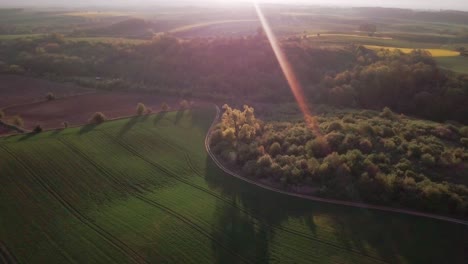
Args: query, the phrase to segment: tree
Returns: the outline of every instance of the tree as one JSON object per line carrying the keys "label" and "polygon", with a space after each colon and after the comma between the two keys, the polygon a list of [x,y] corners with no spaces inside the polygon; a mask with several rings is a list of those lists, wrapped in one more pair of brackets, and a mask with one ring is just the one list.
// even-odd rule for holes
{"label": "tree", "polygon": [[281,153],[281,146],[278,142],[274,142],[270,147],[269,152],[272,157],[274,157]]}
{"label": "tree", "polygon": [[64,128],[68,128],[69,124],[67,121],[64,121],[62,124]]}
{"label": "tree", "polygon": [[429,166],[429,167],[434,165],[435,163],[435,159],[431,154],[427,153],[426,153],[421,156],[421,160],[424,165]]}
{"label": "tree", "polygon": [[146,113],[147,111],[147,107],[142,103],[138,103],[137,106],[136,111],[138,116],[139,114],[140,116]]}
{"label": "tree", "polygon": [[90,124],[100,124],[106,121],[107,120],[106,116],[102,113],[100,112],[96,112],[91,118],[89,121]]}
{"label": "tree", "polygon": [[269,168],[272,164],[273,163],[272,159],[270,155],[266,154],[267,155],[264,155],[257,160],[258,165],[262,168]]}
{"label": "tree", "polygon": [[221,119],[221,127],[223,134],[228,131],[232,131],[232,141],[238,141],[243,140],[247,142],[253,140],[257,132],[260,128],[260,124],[256,119],[254,113],[254,108],[244,105],[244,111],[237,109],[233,109],[227,105],[223,105],[224,112]]}
{"label": "tree", "polygon": [[185,110],[189,108],[190,106],[189,102],[186,100],[182,100],[179,104],[180,110]]}
{"label": "tree", "polygon": [[395,118],[395,115],[391,109],[387,107],[386,106],[380,114],[380,116],[387,119],[392,120]]}
{"label": "tree", "polygon": [[19,116],[15,116],[13,119],[13,123],[15,126],[22,127],[24,126],[24,122],[22,118]]}
{"label": "tree", "polygon": [[166,112],[170,109],[169,108],[168,104],[164,102],[161,106],[161,111]]}
{"label": "tree", "polygon": [[47,101],[51,101],[56,99],[56,97],[54,93],[50,92],[48,93],[47,93],[46,97]]}
{"label": "tree", "polygon": [[312,140],[306,143],[306,147],[307,152],[310,157],[322,158],[326,156],[330,153],[330,149],[327,141],[325,137],[321,137]]}
{"label": "tree", "polygon": [[38,125],[34,128],[33,133],[37,133],[35,134],[40,133],[43,131],[43,130],[41,126],[39,125]]}

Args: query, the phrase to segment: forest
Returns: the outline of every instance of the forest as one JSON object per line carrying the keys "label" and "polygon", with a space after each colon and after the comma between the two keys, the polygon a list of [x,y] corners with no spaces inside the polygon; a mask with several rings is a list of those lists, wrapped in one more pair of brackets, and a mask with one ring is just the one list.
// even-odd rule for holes
{"label": "forest", "polygon": [[224,105],[221,122],[211,136],[212,150],[223,162],[243,175],[282,189],[325,197],[357,201],[390,206],[411,208],[428,212],[468,217],[468,200],[467,175],[468,154],[465,149],[468,145],[468,126],[459,126],[412,119],[395,113],[386,108],[379,112],[366,110],[358,111],[334,111],[318,116],[319,133],[314,133],[303,121],[295,122],[286,121],[264,122],[256,118],[253,107],[245,106],[240,110]]}
{"label": "forest", "polygon": [[[242,37],[225,37],[182,40],[167,34],[161,35],[140,44],[70,41],[58,34],[51,34],[43,37],[19,39],[0,43],[0,72],[32,75],[65,81],[72,81],[82,85],[108,90],[136,90],[185,97],[209,98],[225,102],[238,102],[253,101],[262,102],[293,101],[292,95],[277,63],[271,47],[263,33],[260,31],[253,35]],[[291,40],[282,40],[281,44],[303,85],[308,98],[313,103],[326,103],[341,108],[361,108],[380,110],[384,107],[390,107],[393,111],[439,121],[452,120],[466,124],[468,113],[468,77],[439,69],[429,53],[418,49],[408,55],[396,50],[369,50],[362,46],[352,44],[341,47],[316,47],[300,38]]]}

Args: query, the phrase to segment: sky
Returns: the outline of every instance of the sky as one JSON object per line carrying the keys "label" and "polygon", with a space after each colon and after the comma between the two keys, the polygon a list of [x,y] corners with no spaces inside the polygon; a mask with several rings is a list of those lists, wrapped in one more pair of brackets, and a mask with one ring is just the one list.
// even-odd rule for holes
{"label": "sky", "polygon": [[[293,4],[309,4],[316,5],[339,6],[370,6],[393,7],[420,9],[436,9],[434,10],[444,9],[461,10],[468,11],[468,0],[382,0],[257,0],[260,2],[282,3]],[[107,0],[82,0],[78,1],[72,0],[0,0],[0,7],[13,6],[62,6],[95,6],[128,5],[132,6],[155,5],[186,4],[219,4],[247,3],[253,0],[115,0],[111,1]]]}

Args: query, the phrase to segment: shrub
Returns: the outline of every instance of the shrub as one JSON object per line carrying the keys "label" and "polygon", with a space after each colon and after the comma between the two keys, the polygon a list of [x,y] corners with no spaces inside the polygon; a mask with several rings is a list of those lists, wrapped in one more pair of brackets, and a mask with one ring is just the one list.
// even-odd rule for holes
{"label": "shrub", "polygon": [[384,140],[384,148],[389,151],[391,151],[395,150],[396,146],[396,145],[392,139],[387,139],[389,140]]}
{"label": "shrub", "polygon": [[327,156],[330,152],[329,148],[328,143],[325,138],[321,137],[310,141],[306,143],[306,150],[309,156],[312,157],[321,158]]}
{"label": "shrub", "polygon": [[466,147],[468,147],[468,138],[461,138],[460,141],[460,143]]}
{"label": "shrub", "polygon": [[366,122],[362,123],[361,122],[358,126],[358,131],[363,134],[368,135],[373,135],[374,133],[374,131],[371,125],[370,125]]}
{"label": "shrub", "polygon": [[148,110],[146,106],[142,103],[138,103],[137,106],[136,111],[137,115],[141,115],[140,116],[148,112],[146,111]]}
{"label": "shrub", "polygon": [[462,161],[456,157],[453,152],[454,151],[446,150],[440,155],[439,164],[440,165],[445,167],[449,167],[457,165]]}
{"label": "shrub", "polygon": [[100,124],[106,121],[107,120],[106,116],[102,113],[100,112],[96,112],[91,118],[89,121],[90,124]]}
{"label": "shrub", "polygon": [[464,137],[468,137],[468,126],[463,126],[463,127],[459,129],[459,133]]}
{"label": "shrub", "polygon": [[255,176],[257,173],[257,165],[255,161],[249,161],[245,163],[242,169],[242,173],[247,176],[250,177]]}
{"label": "shrub", "polygon": [[320,165],[320,163],[314,158],[310,158],[307,162],[307,167],[309,172],[313,175],[316,173]]}
{"label": "shrub", "polygon": [[392,120],[395,118],[395,115],[390,108],[387,107],[386,106],[380,114],[380,117]]}
{"label": "shrub", "polygon": [[180,110],[185,110],[189,108],[190,107],[190,103],[186,100],[182,100],[179,104],[179,105]]}
{"label": "shrub", "polygon": [[367,139],[361,139],[359,143],[359,149],[364,153],[370,153],[372,150],[373,146],[371,141]]}
{"label": "shrub", "polygon": [[438,137],[442,139],[447,139],[449,140],[455,138],[453,131],[448,128],[444,126],[438,126],[433,130],[433,134]]}
{"label": "shrub", "polygon": [[327,128],[327,132],[329,133],[333,131],[339,131],[343,129],[343,127],[341,123],[336,121],[332,122]]}
{"label": "shrub", "polygon": [[272,164],[273,162],[270,155],[266,154],[267,155],[264,155],[257,160],[257,164],[262,168],[269,168]]}
{"label": "shrub", "polygon": [[410,157],[419,158],[421,156],[422,152],[421,147],[418,145],[414,143],[411,143],[408,148],[408,154],[406,154]]}
{"label": "shrub", "polygon": [[281,153],[281,145],[277,142],[273,143],[270,147],[269,152],[272,157],[276,157],[277,155]]}
{"label": "shrub", "polygon": [[47,93],[46,97],[47,101],[51,101],[56,99],[56,97],[54,93],[50,92],[48,93]]}
{"label": "shrub", "polygon": [[325,136],[326,140],[329,144],[329,145],[335,149],[336,149],[342,144],[343,140],[345,137],[345,135],[339,132],[331,132]]}
{"label": "shrub", "polygon": [[343,148],[346,149],[352,149],[356,148],[359,141],[358,137],[356,135],[352,134],[347,134],[342,143]]}
{"label": "shrub", "polygon": [[62,124],[64,128],[68,128],[69,127],[69,123],[66,121],[65,120]]}
{"label": "shrub", "polygon": [[43,130],[41,126],[39,125],[38,125],[34,128],[33,132],[36,133],[41,133]]}
{"label": "shrub", "polygon": [[342,121],[345,123],[355,123],[355,120],[353,116],[349,114],[345,116],[342,118]]}
{"label": "shrub", "polygon": [[427,153],[421,156],[421,160],[424,165],[429,166],[433,166],[435,163],[435,158],[431,155]]}
{"label": "shrub", "polygon": [[323,162],[328,164],[330,168],[335,169],[336,169],[343,163],[341,157],[337,152],[333,152],[333,153],[324,158]]}
{"label": "shrub", "polygon": [[15,126],[22,127],[24,126],[24,122],[22,118],[19,116],[15,116],[13,119],[13,123]]}
{"label": "shrub", "polygon": [[287,152],[288,155],[291,155],[296,156],[297,155],[299,151],[298,150],[298,146],[296,144],[292,144],[292,145],[288,147]]}
{"label": "shrub", "polygon": [[394,131],[391,127],[385,126],[383,126],[380,132],[381,136],[386,138],[395,136],[395,132]]}
{"label": "shrub", "polygon": [[166,112],[170,109],[169,108],[168,104],[164,102],[161,106],[161,111]]}

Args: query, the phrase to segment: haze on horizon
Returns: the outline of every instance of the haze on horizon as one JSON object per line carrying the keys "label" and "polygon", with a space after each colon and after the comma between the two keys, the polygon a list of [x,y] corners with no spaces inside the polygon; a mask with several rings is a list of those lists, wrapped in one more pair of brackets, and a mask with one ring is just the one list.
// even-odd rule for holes
{"label": "haze on horizon", "polygon": [[[104,1],[84,0],[77,2],[72,2],[68,0],[0,0],[0,7],[12,7],[16,6],[20,7],[24,6],[33,7],[58,7],[111,6],[131,6],[136,7],[154,5],[163,5],[167,6],[174,5],[199,5],[203,6],[214,5],[218,6],[223,5],[248,3],[252,0],[173,0],[169,4],[167,0],[134,0],[132,1],[124,0]],[[468,11],[468,3],[463,0],[448,0],[444,1],[436,0],[389,0],[385,1],[381,0],[356,0],[352,1],[344,0],[258,0],[259,2],[268,3],[311,5],[338,6],[341,7],[388,7],[418,9],[449,10],[459,10]]]}

